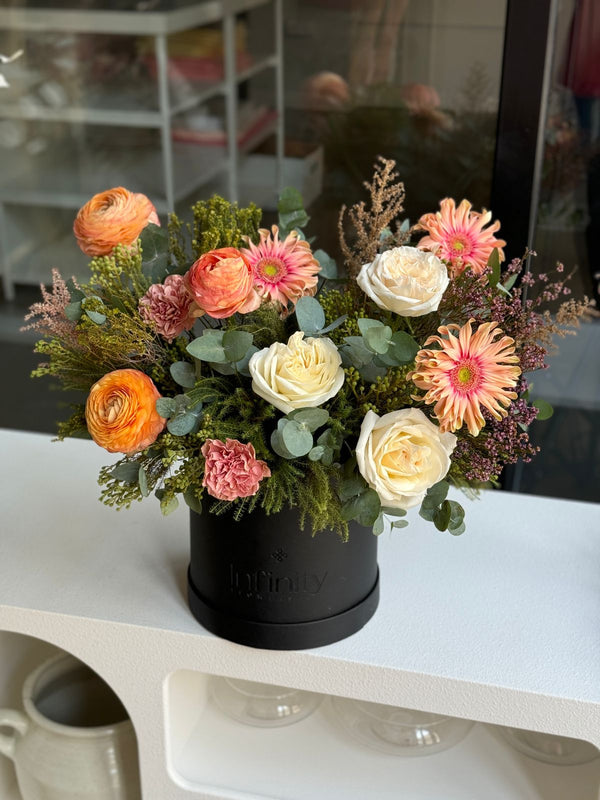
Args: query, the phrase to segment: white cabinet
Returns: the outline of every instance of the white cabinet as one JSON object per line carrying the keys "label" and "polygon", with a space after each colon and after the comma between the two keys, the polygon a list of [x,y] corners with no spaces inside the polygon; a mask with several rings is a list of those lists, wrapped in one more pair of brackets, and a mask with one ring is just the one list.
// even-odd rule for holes
{"label": "white cabinet", "polygon": [[[99,466],[108,462],[107,454],[88,441],[51,442],[49,437],[15,432],[0,433],[2,532],[0,539],[0,668],[0,706],[14,701],[21,661],[13,653],[20,633],[66,649],[91,665],[115,689],[131,715],[138,737],[144,800],[263,800],[325,800],[405,797],[438,800],[596,800],[600,779],[600,759],[579,767],[550,767],[517,754],[488,726],[476,725],[463,742],[448,751],[422,758],[401,758],[363,749],[333,724],[326,700],[315,714],[292,726],[273,730],[247,727],[224,717],[207,699],[206,686],[210,675],[223,675],[431,711],[497,725],[507,725],[586,739],[600,747],[600,506],[503,493],[484,493],[479,501],[467,503],[468,532],[458,539],[438,532],[413,514],[409,528],[380,537],[381,605],[362,631],[345,640],[313,651],[271,652],[242,647],[207,634],[190,615],[185,598],[188,534],[185,508],[164,519],[152,499],[119,513],[97,503],[95,481]],[[10,786],[11,763],[0,761],[0,786]],[[18,800],[15,791],[6,789],[2,800]]]}
{"label": "white cabinet", "polygon": [[[50,266],[81,268],[86,261],[73,250],[70,229],[75,212],[95,193],[119,184],[148,195],[163,216],[195,193],[194,200],[219,176],[225,176],[229,199],[238,200],[238,159],[270,135],[276,133],[278,173],[274,190],[280,185],[283,145],[282,0],[214,0],[169,2],[141,4],[163,10],[121,11],[18,7],[0,8],[0,34],[16,36],[25,51],[22,62],[14,62],[10,90],[3,90],[0,106],[0,260],[5,297],[13,299],[15,282],[36,284],[48,279]],[[221,27],[223,62],[209,78],[214,59],[195,59],[204,64],[204,74],[185,80],[174,56],[174,36],[218,23]],[[173,141],[173,132],[181,122],[181,115],[197,111],[218,98],[224,122],[223,146]],[[135,63],[136,80],[129,80],[125,69],[122,77],[111,75],[113,67],[100,59],[100,74],[83,91],[76,72],[83,70],[94,41],[97,48],[106,47],[105,59],[119,63],[118,41],[147,41],[145,52]],[[239,86],[267,70],[273,70],[271,114],[264,114],[240,136]],[[272,6],[272,34],[260,53],[240,54],[236,19],[260,6]],[[47,67],[28,68],[29,53],[41,36],[63,37],[62,47]],[[23,146],[2,149],[2,136],[9,143],[25,125],[37,122],[42,135],[35,135]],[[53,78],[52,65],[70,63],[68,70]],[[150,70],[139,74],[140,58]],[[97,134],[91,143],[86,137],[93,128]],[[73,86],[64,76],[70,72]]]}

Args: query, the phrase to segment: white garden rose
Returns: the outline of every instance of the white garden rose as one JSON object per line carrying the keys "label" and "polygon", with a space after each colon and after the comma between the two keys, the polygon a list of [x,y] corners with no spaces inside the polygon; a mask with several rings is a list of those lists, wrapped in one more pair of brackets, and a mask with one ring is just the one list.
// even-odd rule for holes
{"label": "white garden rose", "polygon": [[362,423],[360,436],[356,449],[356,456],[360,474],[377,493],[383,506],[406,509],[420,504],[429,488],[444,478],[450,468],[450,456],[457,442],[456,436],[450,433],[441,433],[439,427],[432,423],[420,409],[408,408],[388,413],[380,417],[372,411],[368,411]]}
{"label": "white garden rose", "polygon": [[326,337],[304,339],[304,333],[300,330],[290,337],[287,344],[277,342],[253,355],[249,363],[249,370],[253,379],[252,386],[254,392],[287,415],[295,409],[318,406],[335,396],[343,384],[345,376],[341,363],[341,357],[335,344]]}
{"label": "white garden rose", "polygon": [[438,309],[443,295],[449,283],[448,269],[435,254],[407,246],[401,246],[377,255],[372,263],[363,265],[357,277],[357,281],[362,290],[380,307],[406,317],[415,317],[427,314]]}

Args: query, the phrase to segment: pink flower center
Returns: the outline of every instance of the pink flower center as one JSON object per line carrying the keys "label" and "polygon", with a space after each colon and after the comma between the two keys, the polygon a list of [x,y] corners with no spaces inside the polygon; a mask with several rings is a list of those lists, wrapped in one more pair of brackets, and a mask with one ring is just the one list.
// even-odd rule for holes
{"label": "pink flower center", "polygon": [[276,257],[266,257],[259,260],[254,267],[255,275],[270,283],[277,283],[288,273],[284,262],[280,259]]}
{"label": "pink flower center", "polygon": [[453,389],[460,393],[467,394],[478,388],[481,382],[481,370],[477,362],[473,359],[463,359],[450,371],[450,378]]}
{"label": "pink flower center", "polygon": [[463,256],[468,254],[471,250],[471,243],[468,237],[463,234],[455,234],[449,243],[449,248],[452,254],[456,256]]}

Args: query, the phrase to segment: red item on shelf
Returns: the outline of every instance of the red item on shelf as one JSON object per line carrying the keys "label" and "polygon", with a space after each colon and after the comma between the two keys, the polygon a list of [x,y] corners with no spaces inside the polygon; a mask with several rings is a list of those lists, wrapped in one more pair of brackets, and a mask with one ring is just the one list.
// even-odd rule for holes
{"label": "red item on shelf", "polygon": [[[185,128],[172,128],[172,140],[177,141],[209,146],[225,146],[227,143],[227,137],[225,131],[197,131]],[[238,132],[237,141],[238,147],[243,147],[253,138],[263,130],[270,126],[277,118],[277,112],[266,108],[256,119],[252,120],[246,128]]]}
{"label": "red item on shelf", "polygon": [[[168,66],[168,77],[173,80],[184,79],[194,81],[210,82],[222,80],[224,76],[224,67],[222,59],[209,57],[174,57],[169,59]],[[237,53],[236,62],[236,68],[238,72],[248,69],[253,63],[252,56],[246,52]],[[157,74],[156,58],[148,54],[143,59],[152,77],[156,78]]]}

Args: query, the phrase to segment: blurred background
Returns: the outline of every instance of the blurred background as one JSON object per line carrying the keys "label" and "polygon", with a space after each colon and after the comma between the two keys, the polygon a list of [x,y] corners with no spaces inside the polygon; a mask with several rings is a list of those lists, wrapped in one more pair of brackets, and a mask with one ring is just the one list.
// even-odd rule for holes
{"label": "blurred background", "polygon": [[[560,260],[575,273],[571,285],[574,297],[598,297],[600,217],[600,3],[589,0],[234,0],[227,4],[212,0],[134,0],[67,2],[4,0],[0,12],[0,193],[0,355],[5,373],[0,401],[0,427],[53,432],[69,398],[28,375],[37,362],[31,333],[19,333],[22,317],[55,266],[66,276],[85,274],[86,262],[70,230],[77,210],[95,193],[118,184],[149,195],[164,220],[171,209],[185,217],[192,201],[218,192],[242,203],[253,200],[264,208],[266,221],[275,220],[278,186],[293,185],[303,193],[318,245],[336,258],[338,208],[364,199],[363,185],[378,154],[395,159],[407,191],[406,212],[412,222],[424,212],[436,210],[442,197],[468,198],[476,209],[490,208],[501,221],[509,257],[521,255],[528,243],[540,254],[530,262],[532,271],[546,274]],[[561,340],[550,371],[534,376],[535,393],[555,405],[554,417],[532,426],[532,438],[543,450],[533,463],[505,475],[504,488],[545,495],[597,501],[600,478],[600,321],[584,322],[577,336]]]}

